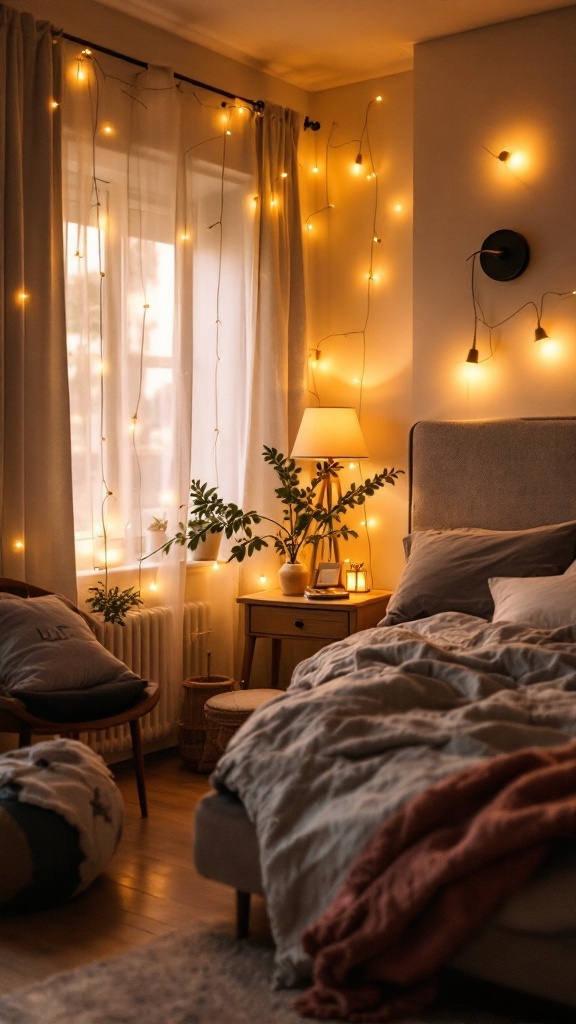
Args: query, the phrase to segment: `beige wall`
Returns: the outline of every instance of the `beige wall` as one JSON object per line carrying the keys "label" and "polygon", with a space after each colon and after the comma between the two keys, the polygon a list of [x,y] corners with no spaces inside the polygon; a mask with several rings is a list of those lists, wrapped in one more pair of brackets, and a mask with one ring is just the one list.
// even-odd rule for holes
{"label": "beige wall", "polygon": [[[530,307],[493,333],[495,356],[482,365],[476,379],[468,382],[463,363],[471,343],[473,321],[468,257],[492,231],[507,227],[521,232],[529,242],[532,260],[524,274],[512,282],[494,282],[477,270],[477,291],[487,320],[494,324],[530,300],[539,303],[543,292],[576,289],[576,59],[576,6],[416,46],[415,58],[414,410],[415,418],[464,418],[539,415],[573,415],[576,411],[576,298],[561,301],[552,295],[545,300],[542,326],[563,341],[556,359],[547,360],[533,340],[536,317]],[[525,163],[514,171],[486,151],[524,154]],[[487,331],[479,334],[480,359],[489,355]]]}

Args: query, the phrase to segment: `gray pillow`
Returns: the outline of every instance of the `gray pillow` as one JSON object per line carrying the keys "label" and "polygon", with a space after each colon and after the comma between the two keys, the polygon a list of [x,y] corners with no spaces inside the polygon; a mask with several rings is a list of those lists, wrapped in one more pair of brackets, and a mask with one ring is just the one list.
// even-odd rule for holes
{"label": "gray pillow", "polygon": [[522,531],[495,531],[465,528],[445,531],[436,530],[416,531],[403,540],[408,560],[398,586],[389,603],[382,625],[391,625],[424,617],[445,611],[460,611],[487,619],[492,617],[494,606],[488,583],[489,577],[553,576],[564,572],[576,556],[576,521]]}
{"label": "gray pillow", "polygon": [[81,615],[72,610],[56,595],[25,599],[12,596],[8,599],[0,600],[0,691],[16,696],[30,692],[50,692],[88,689],[107,681],[138,680],[138,676],[100,644]]}

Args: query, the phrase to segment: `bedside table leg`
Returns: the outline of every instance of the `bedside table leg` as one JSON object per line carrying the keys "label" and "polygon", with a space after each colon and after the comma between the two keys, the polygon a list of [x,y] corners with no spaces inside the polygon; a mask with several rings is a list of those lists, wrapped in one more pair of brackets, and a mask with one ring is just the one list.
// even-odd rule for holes
{"label": "bedside table leg", "polygon": [[272,641],[272,654],[271,677],[271,684],[272,688],[278,688],[282,640],[275,637]]}
{"label": "bedside table leg", "polygon": [[245,640],[243,659],[240,684],[241,688],[248,688],[251,671],[256,640],[256,636],[246,635]]}

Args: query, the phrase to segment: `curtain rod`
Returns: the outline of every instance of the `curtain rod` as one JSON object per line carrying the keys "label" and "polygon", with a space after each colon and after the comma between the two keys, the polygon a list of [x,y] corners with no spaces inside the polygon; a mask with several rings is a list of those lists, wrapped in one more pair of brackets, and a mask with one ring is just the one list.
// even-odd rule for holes
{"label": "curtain rod", "polygon": [[[144,69],[148,68],[148,64],[143,61],[91,42],[58,30],[54,30],[54,34],[67,40],[127,62]],[[251,106],[257,111],[262,111],[265,105],[264,100],[255,100],[246,98],[178,73],[174,72],[174,77],[179,81],[208,90],[217,94],[233,100],[237,99]]]}

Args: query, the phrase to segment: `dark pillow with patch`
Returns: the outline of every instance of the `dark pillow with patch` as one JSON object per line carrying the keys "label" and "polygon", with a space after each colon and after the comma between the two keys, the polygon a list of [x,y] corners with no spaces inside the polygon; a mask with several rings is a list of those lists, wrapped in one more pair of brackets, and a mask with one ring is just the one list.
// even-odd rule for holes
{"label": "dark pillow with patch", "polygon": [[559,575],[565,571],[574,559],[576,551],[576,522],[570,522],[520,531],[494,531],[478,529],[432,530],[416,531],[403,540],[408,560],[397,589],[391,599],[382,625],[392,625],[425,617],[444,611],[458,611],[488,619],[494,614],[494,604],[488,582],[489,577],[526,577]]}
{"label": "dark pillow with patch", "polygon": [[26,694],[86,691],[105,683],[128,681],[143,690],[146,684],[122,662],[100,644],[81,615],[70,608],[56,595],[25,599],[12,596],[0,601],[0,691],[25,700]]}

